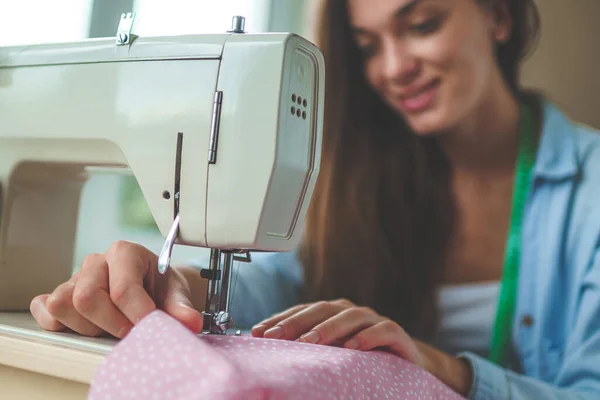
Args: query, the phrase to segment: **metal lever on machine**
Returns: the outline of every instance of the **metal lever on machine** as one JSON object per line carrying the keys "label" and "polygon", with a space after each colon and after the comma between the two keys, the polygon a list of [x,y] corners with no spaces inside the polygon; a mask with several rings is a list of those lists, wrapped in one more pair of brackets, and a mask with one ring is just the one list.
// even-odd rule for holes
{"label": "metal lever on machine", "polygon": [[[215,249],[211,249],[209,269],[201,269],[201,277],[208,280],[208,285],[205,309],[203,313],[203,332],[215,334],[224,334],[233,324],[229,311],[229,291],[231,279],[231,271],[233,258],[231,252],[225,252]],[[220,260],[224,255],[224,261]]]}
{"label": "metal lever on machine", "polygon": [[249,252],[245,252],[246,258],[234,257],[234,251],[224,251],[215,249],[211,249],[209,268],[205,268],[200,271],[201,277],[208,280],[208,285],[205,309],[203,313],[203,332],[211,334],[226,334],[228,329],[232,328],[233,322],[230,313],[230,299],[233,261],[251,262]]}

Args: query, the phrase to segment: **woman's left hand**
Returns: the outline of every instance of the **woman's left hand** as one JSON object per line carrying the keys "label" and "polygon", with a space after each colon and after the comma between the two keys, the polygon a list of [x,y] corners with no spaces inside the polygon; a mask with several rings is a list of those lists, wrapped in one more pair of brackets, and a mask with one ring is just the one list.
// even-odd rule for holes
{"label": "woman's left hand", "polygon": [[366,351],[376,349],[382,349],[393,353],[413,363],[425,368],[426,362],[417,345],[399,325],[389,319],[378,314],[372,309],[365,307],[359,307],[347,300],[343,299],[329,302],[324,301],[311,304],[300,305],[279,313],[255,326],[252,330],[252,335],[256,337],[290,340],[296,340],[309,343],[327,345],[342,345],[346,348]]}
{"label": "woman's left hand", "polygon": [[334,301],[299,305],[276,315],[256,325],[252,330],[252,336],[275,339],[294,340],[310,343],[326,345],[342,345],[346,348],[366,351],[376,349],[381,349],[395,354],[429,372],[458,393],[465,396],[469,393],[473,377],[473,373],[470,366],[466,361],[437,350],[417,340],[413,340],[398,324],[378,314],[370,308],[356,306],[352,302],[343,299]]}

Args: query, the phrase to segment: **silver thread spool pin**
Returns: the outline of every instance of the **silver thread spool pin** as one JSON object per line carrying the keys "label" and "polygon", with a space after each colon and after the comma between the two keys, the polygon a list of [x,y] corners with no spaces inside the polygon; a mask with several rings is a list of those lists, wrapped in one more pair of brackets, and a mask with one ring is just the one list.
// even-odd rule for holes
{"label": "silver thread spool pin", "polygon": [[245,33],[245,17],[241,16],[235,16],[232,18],[232,22],[231,29],[227,31],[229,32],[227,33]]}

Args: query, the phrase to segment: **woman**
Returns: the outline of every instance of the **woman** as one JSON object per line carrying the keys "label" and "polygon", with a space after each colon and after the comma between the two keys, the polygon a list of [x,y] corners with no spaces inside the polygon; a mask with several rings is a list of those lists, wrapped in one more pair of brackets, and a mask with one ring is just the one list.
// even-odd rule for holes
{"label": "woman", "polygon": [[[271,255],[240,271],[234,301],[235,318],[253,326],[253,336],[344,346],[361,350],[386,349],[425,368],[463,396],[475,399],[592,399],[600,395],[600,180],[600,135],[571,122],[547,100],[521,91],[518,81],[519,65],[537,31],[537,16],[533,0],[331,0],[325,2],[319,40],[328,64],[324,153],[321,172],[300,248],[295,253]],[[174,268],[166,279],[155,275],[157,256],[139,245],[118,242],[104,255],[88,256],[80,272],[50,295],[41,295],[32,301],[31,311],[41,326],[52,331],[69,328],[87,336],[107,332],[121,338],[142,317],[158,306],[197,332],[201,327],[202,282],[193,268]]]}

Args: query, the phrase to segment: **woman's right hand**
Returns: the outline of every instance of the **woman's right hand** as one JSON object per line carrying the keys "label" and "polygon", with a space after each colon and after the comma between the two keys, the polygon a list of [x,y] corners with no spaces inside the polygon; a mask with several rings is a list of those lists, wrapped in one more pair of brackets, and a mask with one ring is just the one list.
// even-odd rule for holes
{"label": "woman's right hand", "polygon": [[[202,328],[202,316],[193,303],[193,290],[199,283],[186,277],[185,269],[170,267],[165,275],[159,275],[157,268],[158,256],[141,245],[123,241],[116,241],[105,254],[92,254],[86,257],[80,270],[67,281],[59,286],[50,294],[42,294],[33,299],[30,306],[31,313],[42,328],[51,331],[63,331],[69,329],[85,336],[101,336],[107,333],[118,338],[123,338],[139,320],[157,308],[163,310],[197,334]],[[197,280],[201,280],[198,272],[196,272]]]}

